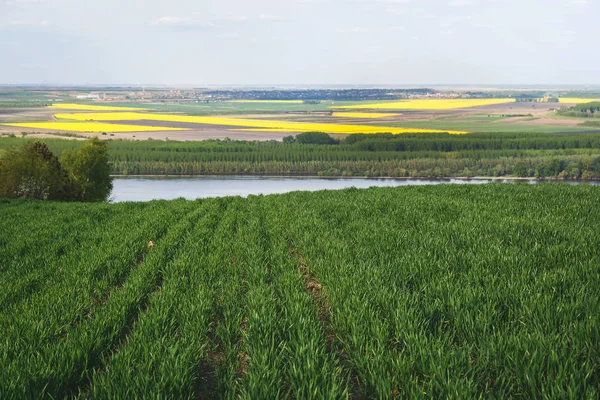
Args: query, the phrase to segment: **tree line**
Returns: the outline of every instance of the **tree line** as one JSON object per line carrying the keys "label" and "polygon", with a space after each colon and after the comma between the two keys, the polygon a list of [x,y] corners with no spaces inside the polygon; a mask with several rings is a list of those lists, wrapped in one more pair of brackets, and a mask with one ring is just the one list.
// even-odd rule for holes
{"label": "tree line", "polygon": [[[539,178],[600,179],[600,134],[488,133],[461,135],[435,134],[404,134],[352,135],[334,138],[322,132],[310,132],[286,138],[285,142],[273,141],[262,142],[252,141],[216,140],[196,142],[107,140],[108,157],[113,175],[205,175],[209,174],[359,176],[426,177],[511,176]],[[80,148],[82,142],[57,139],[45,139],[44,143],[58,155]],[[20,146],[24,139],[16,138],[0,139],[0,151]]]}
{"label": "tree line", "polygon": [[565,110],[560,110],[558,113],[561,115],[574,117],[585,118],[600,118],[600,102],[592,102],[588,103],[580,104]]}
{"label": "tree line", "polygon": [[106,200],[112,190],[111,166],[109,164],[108,147],[106,142],[101,141],[97,138],[88,139],[80,148],[63,151],[59,159],[50,149],[46,143],[39,141],[32,141],[28,142],[20,148],[8,150],[0,159],[0,197],[63,201],[80,201],[89,202]]}

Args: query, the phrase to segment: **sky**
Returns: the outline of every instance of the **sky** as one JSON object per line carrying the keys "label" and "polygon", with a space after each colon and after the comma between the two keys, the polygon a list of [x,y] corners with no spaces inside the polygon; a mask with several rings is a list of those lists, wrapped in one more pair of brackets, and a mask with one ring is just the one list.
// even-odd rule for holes
{"label": "sky", "polygon": [[251,85],[294,84],[298,85],[541,84],[600,84],[600,0],[168,0],[0,0],[0,84],[80,84]]}

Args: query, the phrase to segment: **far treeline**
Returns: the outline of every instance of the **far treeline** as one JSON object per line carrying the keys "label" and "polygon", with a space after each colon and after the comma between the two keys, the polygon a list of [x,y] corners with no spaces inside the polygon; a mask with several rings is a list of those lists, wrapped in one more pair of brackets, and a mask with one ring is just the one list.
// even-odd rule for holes
{"label": "far treeline", "polygon": [[579,105],[563,110],[558,111],[559,116],[560,115],[573,117],[586,118],[600,118],[600,102],[592,102],[588,103],[580,104]]}
{"label": "far treeline", "polygon": [[96,138],[92,138],[77,148],[62,151],[60,159],[50,150],[46,143],[31,140],[18,149],[10,149],[4,154],[0,153],[0,197],[9,198],[24,198],[42,200],[73,201],[103,201],[107,199],[112,189],[111,168],[108,161],[108,148],[107,143]]}
{"label": "far treeline", "polygon": [[[264,142],[250,141],[216,140],[196,142],[161,141],[154,140],[142,141],[108,140],[108,157],[114,175],[245,175],[338,176],[401,177],[428,178],[488,176],[493,177],[514,177],[570,179],[600,179],[600,133],[576,134],[515,133],[476,133],[465,135],[433,134],[405,134],[351,135],[344,138],[334,138],[318,131],[285,138],[285,142],[273,141]],[[81,146],[81,142],[57,139],[43,139],[49,148],[58,155]],[[0,141],[0,151],[21,147],[26,139],[5,138]]]}

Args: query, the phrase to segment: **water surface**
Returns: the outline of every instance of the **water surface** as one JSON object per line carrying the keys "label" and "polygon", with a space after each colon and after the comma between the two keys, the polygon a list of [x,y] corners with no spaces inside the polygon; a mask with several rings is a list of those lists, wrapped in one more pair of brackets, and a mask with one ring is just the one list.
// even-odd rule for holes
{"label": "water surface", "polygon": [[[354,187],[358,188],[381,187],[446,184],[485,184],[491,180],[478,180],[450,179],[446,180],[355,178],[318,178],[288,177],[259,177],[237,176],[203,176],[201,177],[119,177],[114,179],[114,186],[111,198],[113,202],[136,201],[148,201],[158,199],[172,199],[181,198],[190,199],[229,196],[265,195],[283,193],[294,191],[314,191],[328,189],[334,190]],[[532,180],[527,182],[536,183]]]}

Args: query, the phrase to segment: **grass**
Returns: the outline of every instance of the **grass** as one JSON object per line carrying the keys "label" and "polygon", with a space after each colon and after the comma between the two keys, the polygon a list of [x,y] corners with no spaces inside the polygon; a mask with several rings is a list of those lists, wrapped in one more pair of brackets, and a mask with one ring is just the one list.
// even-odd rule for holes
{"label": "grass", "polygon": [[176,398],[458,398],[595,398],[599,396],[600,280],[597,269],[600,259],[600,186],[490,184],[367,189],[189,201],[107,204],[68,204],[0,200],[0,271],[4,284],[0,299],[0,326],[5,340],[0,341],[0,396],[4,399],[47,397],[138,398],[160,396]]}

